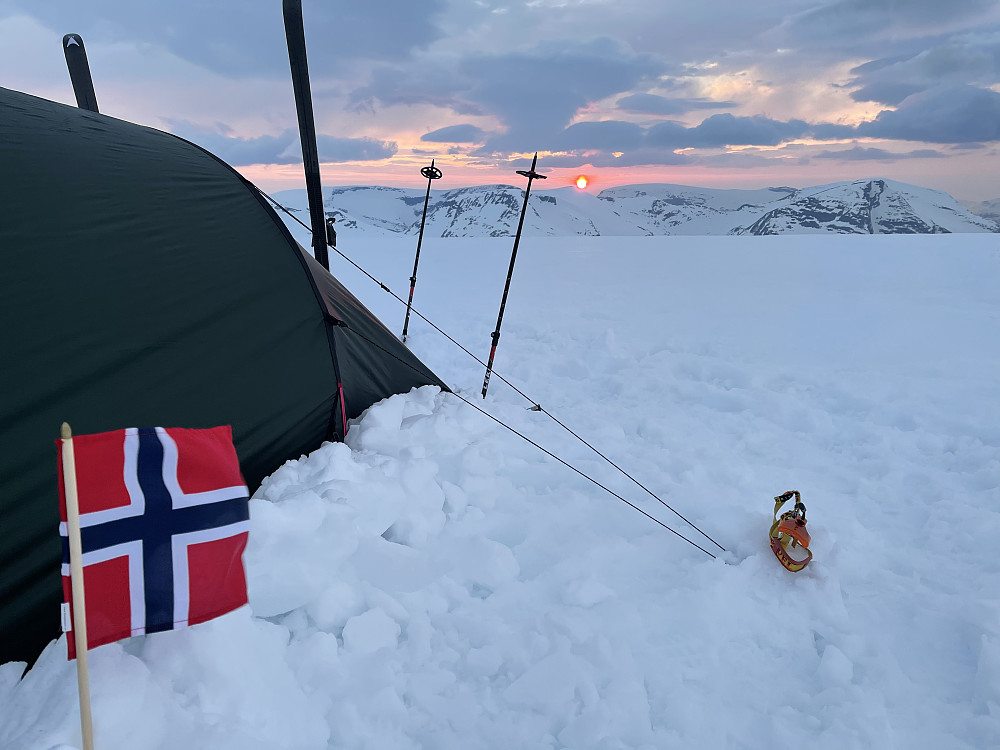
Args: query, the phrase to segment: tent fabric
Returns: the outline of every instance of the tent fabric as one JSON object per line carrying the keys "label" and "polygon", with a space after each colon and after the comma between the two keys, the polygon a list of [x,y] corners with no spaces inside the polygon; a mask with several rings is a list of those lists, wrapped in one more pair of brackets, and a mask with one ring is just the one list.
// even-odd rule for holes
{"label": "tent fabric", "polygon": [[0,88],[0,251],[3,255],[0,353],[0,661],[32,660],[58,632],[60,591],[55,439],[64,420],[77,435],[134,426],[201,427],[231,424],[242,471],[251,491],[280,465],[343,435],[339,383],[343,383],[347,418],[353,418],[380,399],[424,384],[446,387],[345,288],[303,250],[256,190],[228,165],[197,146],[170,134]]}
{"label": "tent fabric", "polygon": [[[380,349],[388,342],[397,342],[396,337],[333,276],[303,250],[302,254],[314,278],[320,295],[331,319],[344,325],[335,325],[332,330],[343,378],[347,415],[349,419],[357,416],[369,405],[385,397],[378,394],[406,392],[414,376],[436,383],[436,376],[405,347],[396,343],[390,351]],[[437,382],[446,391],[447,386]]]}

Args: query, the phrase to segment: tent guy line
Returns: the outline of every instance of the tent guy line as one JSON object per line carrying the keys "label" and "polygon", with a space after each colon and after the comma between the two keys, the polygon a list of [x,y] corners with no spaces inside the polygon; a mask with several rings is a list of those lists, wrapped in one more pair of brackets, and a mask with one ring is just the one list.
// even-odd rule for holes
{"label": "tent guy line", "polygon": [[[725,553],[726,549],[714,539],[590,443],[562,422],[498,372],[493,372],[499,379],[532,404],[532,410],[543,413],[665,507]],[[631,503],[602,485],[523,435],[460,396],[462,400],[514,432],[546,453],[633,507]],[[407,304],[403,299],[365,269],[333,245],[329,245],[337,254],[395,299],[401,304]],[[412,312],[481,365],[486,365],[480,358],[413,307]],[[261,195],[309,232],[309,227],[276,200],[254,186]],[[713,557],[709,552],[638,508],[641,512],[669,530]],[[348,325],[342,325],[348,330],[352,330]]]}
{"label": "tent guy line", "polygon": [[[715,555],[650,514],[590,476],[542,446],[530,438],[459,394],[452,388],[451,393],[466,404],[495,422],[592,483],[626,504],[681,539],[700,550],[714,559],[718,559]],[[395,357],[392,353],[387,351],[377,343],[371,340],[342,321],[338,325],[355,334],[373,346],[383,351],[390,356]],[[707,537],[705,533],[691,522],[686,521],[697,531]],[[398,360],[405,365],[410,366],[406,363]]]}

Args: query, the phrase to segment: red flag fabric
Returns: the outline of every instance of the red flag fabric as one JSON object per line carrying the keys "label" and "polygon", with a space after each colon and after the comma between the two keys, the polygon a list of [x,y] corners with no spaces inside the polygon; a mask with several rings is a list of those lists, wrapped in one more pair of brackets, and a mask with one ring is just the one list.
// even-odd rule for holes
{"label": "red flag fabric", "polygon": [[[73,437],[80,515],[87,621],[88,649],[135,635],[180,628],[210,620],[247,603],[246,579],[242,556],[247,542],[249,526],[248,491],[240,471],[229,425],[210,429],[136,428]],[[63,547],[63,601],[72,609],[66,501],[62,463],[63,440],[59,440],[60,533]],[[70,659],[76,658],[74,637],[67,638]]]}

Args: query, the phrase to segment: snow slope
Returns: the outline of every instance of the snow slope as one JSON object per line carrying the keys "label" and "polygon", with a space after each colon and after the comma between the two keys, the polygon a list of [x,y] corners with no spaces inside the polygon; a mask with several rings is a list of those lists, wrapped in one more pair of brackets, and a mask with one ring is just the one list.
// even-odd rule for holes
{"label": "snow slope", "polygon": [[769,205],[793,192],[793,188],[769,188],[758,190],[722,190],[663,184],[650,184],[610,188],[601,192],[597,198],[610,204],[624,217],[628,217],[643,229],[645,234],[657,235],[664,234],[727,234],[733,226],[741,221],[751,221]]}
{"label": "snow slope", "polygon": [[[995,417],[1000,367],[1000,252],[995,235],[816,237],[535,238],[521,245],[496,362],[498,371],[729,549],[713,560],[457,399],[427,388],[377,404],[351,428],[347,445],[329,445],[276,471],[251,501],[250,607],[201,626],[100,647],[91,654],[98,747],[161,750],[317,749],[716,748],[965,750],[1000,747],[1000,567],[993,551],[1000,532],[1000,427]],[[438,239],[424,244],[415,306],[482,357],[487,352],[510,252],[510,239]],[[414,318],[409,343],[458,392],[679,531],[678,518],[494,377],[486,401],[478,397],[484,368]],[[73,670],[60,639],[19,683],[20,665],[0,666],[0,746],[6,750],[80,746]],[[781,568],[766,545],[774,494],[799,488],[808,507],[815,562],[797,576]],[[406,292],[413,239],[354,238],[343,247],[398,292]],[[395,331],[404,311],[334,255],[334,271]]]}
{"label": "snow slope", "polygon": [[[661,184],[623,186],[607,189],[596,196],[570,187],[543,191],[544,183],[535,183],[529,202],[523,232],[524,236],[611,235],[615,236],[752,234],[997,232],[1000,228],[993,220],[976,215],[945,193],[889,180],[873,179],[800,189],[722,190]],[[523,202],[523,191],[515,186],[494,185],[431,191],[424,236],[449,237],[514,236]],[[379,187],[324,188],[324,201],[327,213],[338,217],[338,230],[350,235],[381,236],[418,233],[426,191]],[[305,222],[306,191],[283,191],[274,196],[279,202],[300,211]]]}
{"label": "snow slope", "polygon": [[935,234],[940,233],[998,231],[993,222],[973,214],[946,193],[887,180],[877,179],[834,184],[796,191],[774,206],[765,206],[765,213],[748,226],[735,229],[732,233],[761,235],[770,234],[827,232],[869,234]]}
{"label": "snow slope", "polygon": [[963,201],[963,205],[976,215],[987,219],[994,222],[1000,222],[1000,198],[980,202],[972,201]]}
{"label": "snow slope", "polygon": [[[453,237],[513,236],[516,232],[523,202],[523,189],[508,185],[494,185],[431,191],[424,236]],[[381,187],[349,187],[345,188],[323,188],[324,202],[328,214],[336,216],[338,233],[371,236],[390,236],[398,234],[418,235],[426,191]],[[649,233],[620,216],[610,207],[590,194],[571,188],[540,191],[535,183],[523,229],[524,236],[595,235],[599,234],[640,235]],[[308,225],[306,190],[279,191],[273,197],[283,205],[295,209]]]}

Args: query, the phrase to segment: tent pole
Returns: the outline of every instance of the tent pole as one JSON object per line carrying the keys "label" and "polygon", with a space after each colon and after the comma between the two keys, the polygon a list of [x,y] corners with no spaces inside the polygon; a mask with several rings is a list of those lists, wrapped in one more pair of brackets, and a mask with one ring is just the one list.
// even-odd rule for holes
{"label": "tent pole", "polygon": [[302,150],[310,216],[314,256],[328,271],[330,267],[326,239],[326,231],[317,143],[306,52],[301,0],[283,0],[283,15],[298,121],[300,143]]}

